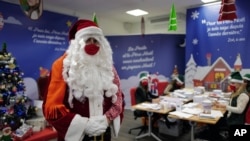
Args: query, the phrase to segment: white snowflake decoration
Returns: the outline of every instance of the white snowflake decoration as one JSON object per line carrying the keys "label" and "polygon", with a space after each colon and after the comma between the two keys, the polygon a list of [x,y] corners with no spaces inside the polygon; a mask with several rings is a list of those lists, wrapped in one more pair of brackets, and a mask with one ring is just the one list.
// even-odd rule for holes
{"label": "white snowflake decoration", "polygon": [[191,18],[192,16],[193,20],[198,19],[200,13],[196,10],[197,11],[192,12]]}
{"label": "white snowflake decoration", "polygon": [[198,39],[196,38],[194,39],[193,39],[192,43],[195,45],[199,44],[198,43]]}

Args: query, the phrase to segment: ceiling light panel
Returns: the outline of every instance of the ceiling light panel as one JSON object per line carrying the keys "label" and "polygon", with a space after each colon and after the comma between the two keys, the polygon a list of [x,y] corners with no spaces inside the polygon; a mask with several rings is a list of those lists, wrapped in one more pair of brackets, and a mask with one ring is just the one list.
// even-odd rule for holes
{"label": "ceiling light panel", "polygon": [[149,12],[139,9],[134,9],[136,10],[131,10],[126,12],[126,13],[134,16],[138,16],[147,15],[148,13]]}

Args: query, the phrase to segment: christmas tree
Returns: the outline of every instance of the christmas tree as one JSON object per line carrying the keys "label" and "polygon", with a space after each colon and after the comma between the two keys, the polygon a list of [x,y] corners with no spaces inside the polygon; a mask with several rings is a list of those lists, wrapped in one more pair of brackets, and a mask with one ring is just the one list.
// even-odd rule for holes
{"label": "christmas tree", "polygon": [[30,118],[35,115],[35,108],[36,107],[32,106],[32,102],[28,97],[24,95],[25,90],[25,86],[23,80],[23,72],[22,72],[17,64],[16,60],[12,55],[12,54],[7,51],[7,47],[6,43],[3,43],[2,48],[0,52],[0,130],[4,129],[7,125],[8,126],[10,127],[12,131],[14,131],[22,125],[22,121],[24,121],[29,118]]}
{"label": "christmas tree", "polygon": [[177,29],[177,20],[175,8],[174,4],[172,4],[170,13],[169,26],[168,30],[171,31],[176,31]]}

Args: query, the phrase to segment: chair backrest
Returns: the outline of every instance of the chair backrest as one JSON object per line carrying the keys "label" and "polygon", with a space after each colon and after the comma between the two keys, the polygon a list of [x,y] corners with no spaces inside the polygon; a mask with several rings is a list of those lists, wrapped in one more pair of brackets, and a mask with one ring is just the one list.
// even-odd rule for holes
{"label": "chair backrest", "polygon": [[161,81],[163,82],[159,82],[158,85],[158,91],[159,95],[162,95],[163,94],[166,87],[167,87],[168,83],[167,81]]}
{"label": "chair backrest", "polygon": [[[146,112],[138,110],[136,110],[132,109],[134,115],[134,119],[137,119],[139,116],[141,119],[141,121],[143,125],[147,124],[148,120],[147,122],[146,118],[147,120],[147,116]],[[136,91],[137,87],[132,87],[130,90],[131,105],[132,106],[137,104],[136,101]]]}
{"label": "chair backrest", "polygon": [[[138,104],[136,102],[136,89],[138,88],[134,87],[130,89],[130,94],[131,102],[131,106]],[[137,110],[131,108],[131,110],[132,110],[134,115],[134,119],[137,119],[139,117],[143,117],[146,115],[142,114],[144,112]],[[144,121],[141,122],[144,123]]]}
{"label": "chair backrest", "polygon": [[136,98],[135,97],[136,87],[134,87],[130,89],[130,94],[131,102],[131,106],[136,105]]}

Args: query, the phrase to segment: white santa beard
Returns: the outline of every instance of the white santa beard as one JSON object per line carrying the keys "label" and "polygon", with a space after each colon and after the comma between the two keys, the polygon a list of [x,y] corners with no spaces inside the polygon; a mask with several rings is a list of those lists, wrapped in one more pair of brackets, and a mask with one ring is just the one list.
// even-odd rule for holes
{"label": "white santa beard", "polygon": [[81,101],[86,97],[90,98],[94,98],[98,97],[99,100],[100,98],[100,103],[103,99],[103,94],[105,89],[106,90],[111,86],[109,85],[113,85],[113,81],[114,75],[112,71],[112,57],[110,57],[112,54],[109,50],[104,52],[103,47],[100,47],[100,48],[99,52],[95,55],[91,56],[86,54],[81,46],[85,46],[83,45],[79,45],[75,42],[73,42],[67,53],[69,53],[68,54],[64,60],[64,72],[63,70],[65,80],[66,80],[72,93],[75,98]]}

